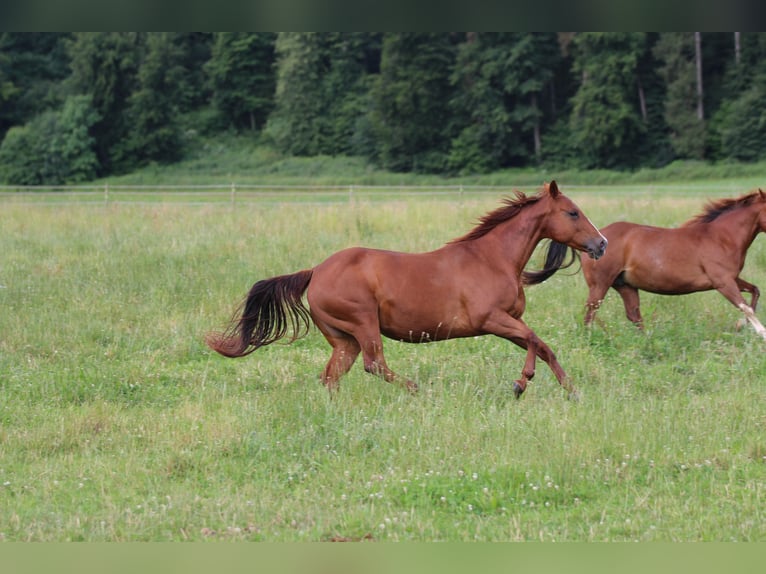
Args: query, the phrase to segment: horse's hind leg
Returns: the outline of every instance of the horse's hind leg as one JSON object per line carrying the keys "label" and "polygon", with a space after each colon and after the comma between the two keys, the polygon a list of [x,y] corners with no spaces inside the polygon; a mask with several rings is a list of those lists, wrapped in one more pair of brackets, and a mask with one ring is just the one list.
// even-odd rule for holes
{"label": "horse's hind leg", "polygon": [[333,348],[333,352],[322,374],[322,382],[332,391],[338,389],[338,381],[351,367],[360,352],[363,356],[365,371],[381,377],[388,382],[399,384],[405,387],[411,392],[417,392],[417,385],[413,382],[397,375],[386,364],[377,312],[377,308],[355,308],[342,313],[329,313],[315,301],[312,310],[312,319]]}
{"label": "horse's hind leg", "polygon": [[388,382],[403,386],[413,393],[417,392],[417,385],[413,382],[396,374],[387,365],[383,351],[383,345],[377,313],[359,313],[354,325],[349,325],[348,332],[353,336],[361,350],[363,358],[365,371],[382,378]]}
{"label": "horse's hind leg", "polygon": [[356,340],[352,337],[345,334],[337,335],[331,335],[324,333],[326,338],[333,348],[332,354],[321,376],[321,379],[323,383],[331,393],[337,391],[339,384],[339,379],[348,372],[355,361],[361,350]]}
{"label": "horse's hind leg", "polygon": [[[738,277],[735,280],[740,291],[741,292],[751,293],[751,300],[750,307],[753,311],[755,313],[760,294],[758,287]],[[747,320],[740,318],[736,324],[736,329],[739,330],[746,324]]]}
{"label": "horse's hind leg", "polygon": [[754,310],[745,303],[738,304],[738,306],[745,315],[746,319],[751,323],[757,334],[766,340],[766,329],[760,322],[756,316]]}
{"label": "horse's hind leg", "polygon": [[737,286],[741,292],[746,292],[751,294],[751,302],[750,307],[756,312],[758,300],[760,296],[760,292],[757,286],[756,286],[738,277],[736,279]]}
{"label": "horse's hind leg", "polygon": [[643,330],[643,320],[640,311],[640,301],[638,289],[624,283],[618,286],[613,286],[618,292],[622,298],[627,318],[636,325],[639,329]]}
{"label": "horse's hind leg", "polygon": [[[747,305],[740,292],[747,289],[741,289],[742,284],[747,282],[737,279],[736,281],[727,283],[721,286],[716,289],[728,300],[744,313],[746,320],[750,322],[757,334],[766,340],[766,329],[757,318],[753,307]],[[758,296],[754,293],[757,293],[757,287],[752,295],[757,304]]]}
{"label": "horse's hind leg", "polygon": [[416,393],[418,389],[417,384],[410,380],[402,377],[395,373],[387,366],[383,352],[382,338],[377,330],[374,332],[370,330],[361,335],[357,335],[357,340],[361,344],[365,371],[383,378],[385,381],[403,386],[412,393]]}

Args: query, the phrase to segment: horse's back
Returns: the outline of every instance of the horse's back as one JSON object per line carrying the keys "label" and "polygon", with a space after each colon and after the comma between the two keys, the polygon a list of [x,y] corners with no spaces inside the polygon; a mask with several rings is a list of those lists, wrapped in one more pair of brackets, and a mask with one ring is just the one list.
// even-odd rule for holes
{"label": "horse's back", "polygon": [[392,281],[392,277],[406,277],[412,269],[417,269],[417,262],[422,255],[362,247],[350,247],[335,253],[315,267],[312,282],[309,288],[309,299],[317,300],[332,297],[348,298],[358,300],[375,297],[384,282]]}
{"label": "horse's back", "polygon": [[666,231],[666,228],[663,228],[654,226],[623,221],[617,221],[606,226],[600,229],[600,232],[608,239],[609,243],[608,248],[612,246],[612,241],[622,242],[634,236],[647,236],[652,235]]}
{"label": "horse's back", "polygon": [[[608,241],[608,247],[604,256],[598,261],[619,259],[624,260],[635,254],[639,255],[648,249],[662,249],[670,241],[678,241],[685,232],[678,229],[660,227],[623,221],[618,221],[603,227],[600,231]],[[597,262],[589,260],[590,266]]]}

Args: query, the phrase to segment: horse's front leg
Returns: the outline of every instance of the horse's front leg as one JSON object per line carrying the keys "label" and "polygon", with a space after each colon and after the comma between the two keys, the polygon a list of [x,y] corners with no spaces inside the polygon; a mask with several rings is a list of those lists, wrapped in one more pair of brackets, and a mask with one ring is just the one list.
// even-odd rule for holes
{"label": "horse's front leg", "polygon": [[530,331],[532,340],[535,342],[529,345],[529,349],[535,348],[537,356],[545,362],[552,371],[560,385],[567,391],[569,399],[578,400],[578,394],[565,372],[558,361],[554,353],[549,346],[539,339],[535,333]]}
{"label": "horse's front leg", "polygon": [[521,374],[521,378],[514,381],[513,390],[515,397],[518,399],[526,389],[528,382],[535,376],[536,357],[538,348],[536,343],[527,339],[513,338],[512,341],[519,346],[526,349],[527,353],[524,366]]}
{"label": "horse's front leg", "polygon": [[577,399],[577,393],[553,352],[522,320],[513,317],[507,313],[500,311],[491,315],[484,325],[487,332],[504,338],[527,350],[527,355],[520,379],[516,380],[514,384],[514,394],[518,399],[525,390],[528,382],[534,377],[536,357],[542,359],[550,368],[561,386],[567,391],[570,398]]}

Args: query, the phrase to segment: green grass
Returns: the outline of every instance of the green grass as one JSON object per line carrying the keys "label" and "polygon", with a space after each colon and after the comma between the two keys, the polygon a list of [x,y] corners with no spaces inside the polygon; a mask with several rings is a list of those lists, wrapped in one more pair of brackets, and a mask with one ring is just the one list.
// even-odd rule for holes
{"label": "green grass", "polygon": [[[580,403],[569,402],[544,363],[521,401],[513,400],[511,386],[523,366],[524,352],[501,339],[486,337],[418,346],[386,341],[388,365],[420,383],[423,392],[414,397],[363,372],[360,363],[342,381],[339,397],[331,401],[317,379],[330,351],[318,331],[290,345],[275,344],[237,362],[214,355],[202,344],[205,332],[222,326],[253,281],[312,266],[336,250],[357,244],[409,251],[430,250],[467,231],[479,215],[496,206],[500,194],[404,195],[309,202],[286,193],[282,201],[254,197],[236,204],[196,202],[88,203],[21,202],[6,198],[0,209],[0,536],[7,541],[245,540],[266,541],[372,540],[745,541],[765,540],[766,434],[763,395],[766,366],[763,341],[749,328],[734,328],[740,313],[715,292],[679,297],[641,296],[646,332],[640,333],[625,320],[618,296],[610,293],[599,315],[605,326],[586,330],[581,324],[586,291],[581,275],[564,272],[528,291],[527,321],[552,348],[582,394]],[[673,226],[697,212],[706,198],[731,194],[705,190],[616,188],[609,192],[578,189],[567,192],[599,226],[622,217]],[[752,245],[743,277],[766,286],[766,245],[761,237]]]}

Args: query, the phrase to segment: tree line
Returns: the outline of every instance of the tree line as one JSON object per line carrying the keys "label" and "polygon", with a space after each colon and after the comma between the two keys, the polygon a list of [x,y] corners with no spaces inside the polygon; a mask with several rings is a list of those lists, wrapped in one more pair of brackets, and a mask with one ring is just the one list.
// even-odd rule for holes
{"label": "tree line", "polygon": [[356,155],[390,171],[453,174],[483,173],[505,168],[547,165],[573,169],[659,167],[677,159],[755,161],[766,158],[766,33],[481,33],[186,33],[110,32],[106,33],[1,33],[0,43],[0,182],[15,184],[51,184],[80,182],[130,171],[152,162],[170,163],[182,160],[192,139],[238,133],[255,135],[259,141],[289,155]]}

